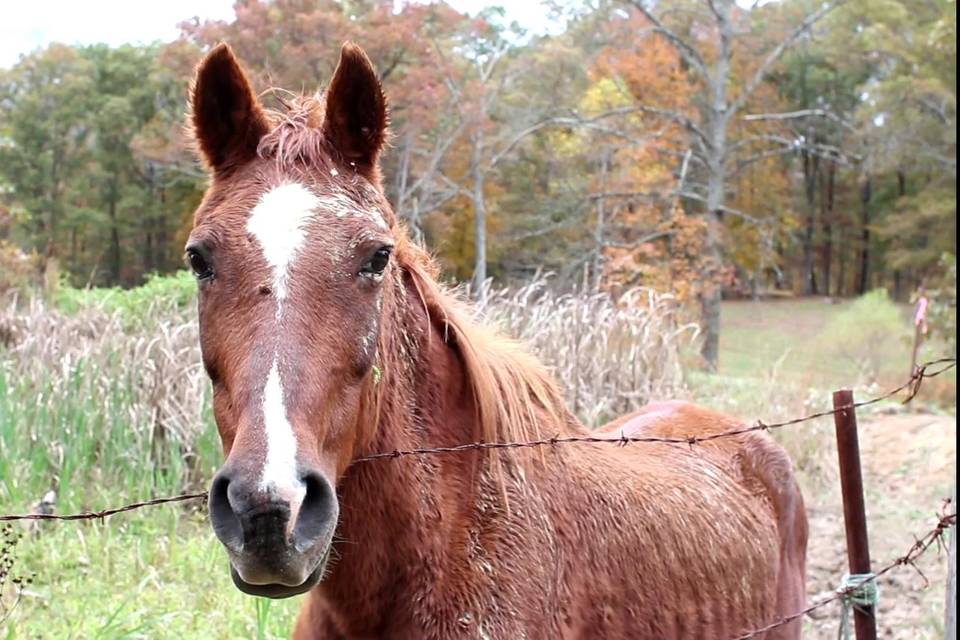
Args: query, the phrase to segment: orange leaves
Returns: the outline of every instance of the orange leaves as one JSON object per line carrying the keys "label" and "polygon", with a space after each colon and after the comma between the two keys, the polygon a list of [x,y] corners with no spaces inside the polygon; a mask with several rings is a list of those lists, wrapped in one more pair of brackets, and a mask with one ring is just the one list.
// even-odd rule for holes
{"label": "orange leaves", "polygon": [[681,303],[694,298],[701,291],[706,224],[702,217],[688,216],[680,206],[674,205],[662,220],[656,221],[661,215],[657,208],[649,207],[637,211],[637,229],[644,229],[641,239],[660,234],[655,240],[605,248],[604,286],[614,291],[621,291],[637,286],[645,286],[661,291],[673,293]]}
{"label": "orange leaves", "polygon": [[637,109],[618,122],[620,136],[595,134],[589,144],[607,154],[606,171],[594,176],[593,191],[599,193],[594,220],[602,243],[602,286],[617,291],[640,285],[677,293],[682,300],[696,293],[697,272],[704,241],[703,220],[688,217],[676,198],[678,157],[683,157],[685,137],[676,120],[661,115],[668,110],[682,115],[692,108],[692,84],[675,49],[661,38],[640,36],[651,26],[640,14],[631,13],[611,19],[604,24],[605,35],[612,44],[601,50],[589,73],[592,83],[581,102],[583,112],[592,114],[623,107],[656,107],[652,110]]}
{"label": "orange leaves", "polygon": [[636,36],[651,25],[638,14],[632,12],[628,18],[612,21],[607,25],[608,35],[614,44],[604,49],[599,55],[593,70],[595,76],[615,79],[634,102],[682,110],[689,107],[691,92],[690,81],[674,48],[662,38],[644,38]]}

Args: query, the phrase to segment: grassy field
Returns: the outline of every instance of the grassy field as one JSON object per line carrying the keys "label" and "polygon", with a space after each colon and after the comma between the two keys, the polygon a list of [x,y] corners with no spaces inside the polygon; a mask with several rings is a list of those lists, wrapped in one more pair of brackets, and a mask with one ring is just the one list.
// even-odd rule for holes
{"label": "grassy field", "polygon": [[[55,485],[60,513],[113,506],[134,500],[204,488],[219,459],[219,444],[209,411],[205,377],[199,367],[188,282],[157,283],[150,294],[89,299],[71,293],[59,308],[0,320],[0,336],[10,335],[11,352],[0,356],[0,513],[22,512]],[[192,507],[165,506],[114,517],[104,523],[54,523],[30,530],[14,527],[23,537],[12,550],[13,566],[5,585],[0,581],[0,638],[287,638],[300,598],[276,602],[242,596],[230,583],[225,556],[201,512]],[[747,419],[775,420],[825,408],[831,388],[850,383],[862,398],[904,379],[909,362],[907,309],[894,309],[894,329],[868,309],[849,336],[852,303],[827,304],[820,300],[725,303],[720,372],[715,375],[688,373],[685,390],[670,382],[646,386],[647,398],[680,393]],[[929,523],[928,503],[948,489],[951,454],[938,438],[955,435],[955,422],[949,416],[934,425],[913,425],[928,446],[882,464],[870,461],[873,535],[885,541],[879,548],[885,553]],[[839,574],[843,545],[837,502],[831,426],[824,420],[778,435],[797,462],[818,540],[810,584],[818,590]],[[611,309],[555,299],[538,312],[522,317],[507,303],[505,326],[518,333],[543,330],[543,318],[572,313],[611,314]],[[915,637],[935,637],[937,613],[933,590],[922,597],[900,624],[917,626]],[[944,376],[926,389],[917,407],[942,413],[955,399],[955,376]],[[672,358],[652,355],[673,344],[638,351],[651,361],[666,363],[661,378],[672,371]],[[830,619],[820,627],[811,621],[811,637],[831,637],[837,628]],[[569,385],[580,365],[558,363],[558,374]],[[18,597],[10,578],[33,575]],[[607,406],[588,402],[585,413],[593,419]],[[609,366],[619,366],[623,344],[617,344]],[[588,399],[600,391],[582,385],[577,395]],[[864,418],[880,421],[894,402]],[[625,345],[641,338],[618,327]],[[920,477],[913,469],[936,470],[936,478]],[[569,324],[555,323],[560,336],[570,333]],[[935,355],[936,344],[927,347],[922,357]],[[549,349],[551,340],[540,339],[538,348]],[[100,311],[86,313],[95,301]],[[930,580],[940,580],[933,565]],[[167,317],[163,325],[149,319]]]}
{"label": "grassy field", "polygon": [[[911,310],[908,306],[873,300],[827,302],[821,298],[756,301],[727,301],[723,306],[718,374],[707,375],[690,368],[688,381],[692,397],[699,402],[750,420],[760,418],[769,421],[792,417],[823,408],[830,400],[830,391],[842,388],[853,388],[857,399],[878,395],[908,380],[912,347]],[[956,374],[950,372],[942,377],[925,381],[923,393],[912,405],[924,411],[952,411],[956,401]],[[922,342],[918,354],[919,364],[949,354],[946,345],[938,338]]]}
{"label": "grassy field", "polygon": [[[791,300],[775,300],[767,302],[737,301],[726,302],[723,306],[721,344],[720,373],[736,377],[765,377],[774,371],[789,381],[814,383],[820,385],[840,385],[860,382],[861,373],[854,356],[846,354],[837,341],[845,336],[826,335],[831,323],[854,304],[848,300],[829,303],[820,297]],[[888,334],[876,343],[876,359],[881,362],[880,377],[888,382],[905,377],[909,370],[911,345],[908,327],[910,308],[904,305],[897,308],[903,319],[901,332]],[[935,345],[929,345],[921,355],[932,356]]]}

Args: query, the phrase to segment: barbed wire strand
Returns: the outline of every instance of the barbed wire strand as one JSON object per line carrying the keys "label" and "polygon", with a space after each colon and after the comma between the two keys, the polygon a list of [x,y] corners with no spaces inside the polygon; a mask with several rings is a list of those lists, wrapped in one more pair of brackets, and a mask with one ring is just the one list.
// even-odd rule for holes
{"label": "barbed wire strand", "polygon": [[[418,448],[379,453],[358,458],[352,462],[358,464],[382,460],[418,456],[460,453],[469,451],[517,449],[578,443],[611,444],[622,446],[637,443],[659,443],[691,446],[724,438],[738,436],[757,431],[769,431],[810,421],[849,410],[879,403],[908,389],[908,394],[901,404],[907,404],[919,393],[923,380],[941,375],[956,366],[956,358],[939,358],[917,366],[909,380],[884,394],[864,401],[857,402],[782,422],[766,423],[758,420],[754,425],[720,432],[706,436],[669,437],[613,435],[603,436],[557,436],[535,440],[508,442],[476,442],[447,447]],[[68,521],[100,519],[150,506],[194,500],[205,500],[208,495],[206,491],[147,500],[105,510],[66,515],[48,514],[22,514],[0,515],[0,522],[23,520],[59,520]]]}
{"label": "barbed wire strand", "polygon": [[[924,379],[936,377],[955,367],[956,358],[941,358],[918,366],[908,381],[880,396],[789,420],[775,423],[766,423],[758,420],[754,425],[720,432],[706,436],[669,437],[613,435],[605,436],[561,436],[518,442],[476,442],[447,447],[419,448],[374,454],[355,459],[354,464],[386,459],[414,456],[456,453],[475,450],[515,449],[574,443],[614,444],[623,445],[634,443],[657,443],[694,445],[724,438],[737,436],[756,431],[769,431],[840,413],[848,410],[872,405],[888,399],[905,390],[910,390],[902,404],[907,404],[916,396]],[[936,365],[945,365],[933,371],[927,371]]]}
{"label": "barbed wire strand", "polygon": [[69,521],[99,519],[103,520],[110,516],[143,508],[163,504],[203,499],[207,499],[208,493],[204,492],[183,494],[177,496],[157,498],[129,504],[121,507],[92,512],[87,512],[67,515],[45,514],[0,515],[0,522],[22,520],[58,520]]}
{"label": "barbed wire strand", "polygon": [[895,568],[904,565],[910,565],[926,580],[925,576],[915,564],[916,560],[931,546],[935,543],[941,546],[947,530],[956,525],[956,512],[949,514],[939,514],[937,526],[916,540],[908,551],[879,570],[869,578],[845,589],[838,589],[830,596],[822,599],[802,610],[793,614],[781,618],[761,628],[757,628],[735,638],[734,640],[748,640],[789,623],[829,604],[841,600],[860,588],[865,584],[874,582]]}

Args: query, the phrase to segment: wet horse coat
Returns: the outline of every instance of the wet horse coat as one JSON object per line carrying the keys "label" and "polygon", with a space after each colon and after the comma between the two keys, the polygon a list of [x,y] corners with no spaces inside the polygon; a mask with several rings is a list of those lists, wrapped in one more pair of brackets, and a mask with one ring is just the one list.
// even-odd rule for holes
{"label": "wet horse coat", "polygon": [[[355,462],[374,452],[588,433],[570,412],[550,375],[519,346],[474,323],[469,309],[437,283],[434,261],[411,242],[383,196],[377,161],[386,132],[386,105],[375,72],[360,48],[345,44],[337,70],[323,98],[307,98],[273,115],[262,108],[229,48],[215,48],[200,66],[193,92],[193,119],[198,144],[214,176],[188,243],[188,257],[201,282],[199,307],[204,363],[214,383],[214,409],[228,459],[211,487],[211,520],[230,557],[234,582],[246,592],[278,597],[308,592],[294,635],[298,639],[367,638],[730,638],[803,608],[807,529],[803,503],[785,452],[767,436],[755,432],[694,447],[669,444],[578,444],[531,450],[462,453]],[[610,434],[698,435],[729,429],[736,420],[685,403],[654,404],[601,430]],[[767,639],[799,637],[799,620],[766,635]]]}

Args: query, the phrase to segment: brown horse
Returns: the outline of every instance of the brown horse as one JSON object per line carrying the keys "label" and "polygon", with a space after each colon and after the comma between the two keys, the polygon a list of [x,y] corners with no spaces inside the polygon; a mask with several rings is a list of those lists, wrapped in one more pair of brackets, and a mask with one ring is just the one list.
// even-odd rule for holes
{"label": "brown horse", "polygon": [[[474,324],[468,309],[437,283],[433,260],[410,241],[383,195],[377,159],[386,139],[387,107],[376,73],[361,48],[347,44],[324,96],[306,97],[275,113],[262,108],[230,48],[218,45],[200,64],[192,91],[192,116],[196,140],[213,176],[187,245],[188,260],[199,281],[200,339],[227,461],[213,480],[208,504],[214,529],[227,551],[234,583],[244,592],[278,598],[308,592],[295,632],[296,638],[496,638],[719,638],[734,636],[803,608],[806,534],[804,507],[786,454],[766,436],[754,433],[701,446],[572,444],[535,450],[454,453],[357,462],[376,452],[588,432],[566,408],[556,385],[540,365],[517,345]],[[609,433],[704,434],[737,424],[724,416],[682,404],[656,405],[607,428]],[[799,621],[770,633],[767,638],[798,638]]]}

